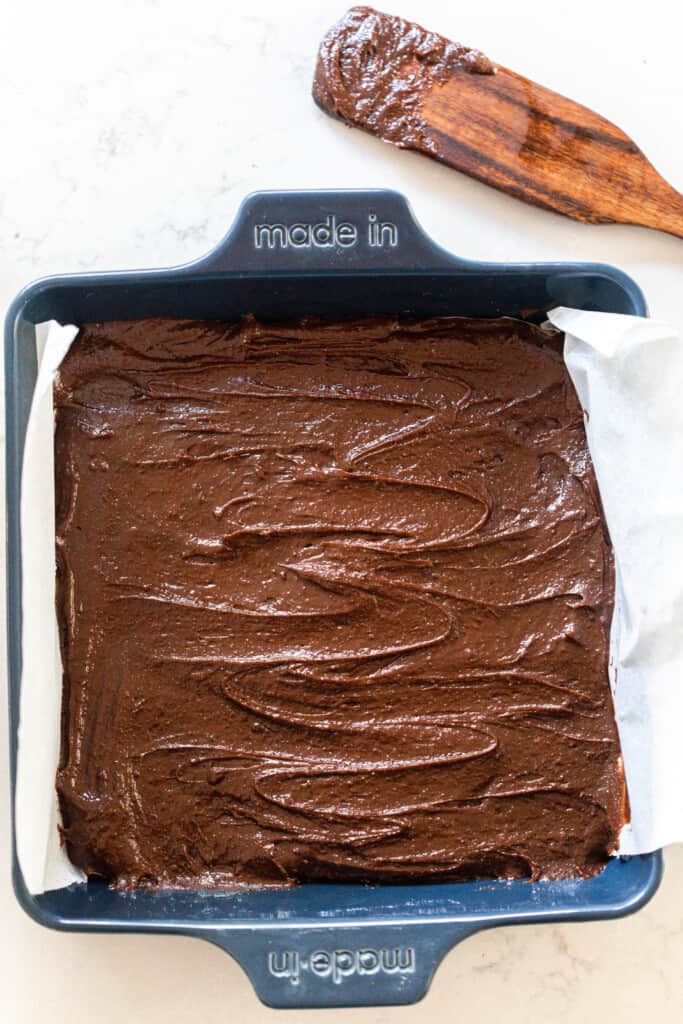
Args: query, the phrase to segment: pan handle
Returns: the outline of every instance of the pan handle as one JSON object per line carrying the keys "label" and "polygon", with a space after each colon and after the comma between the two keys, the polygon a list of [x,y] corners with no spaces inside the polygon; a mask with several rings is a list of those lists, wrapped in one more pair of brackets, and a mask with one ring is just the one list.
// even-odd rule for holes
{"label": "pan handle", "polygon": [[471,922],[417,922],[386,925],[376,923],[321,927],[314,926],[240,929],[214,933],[208,937],[236,959],[248,975],[258,996],[266,1005],[277,1008],[311,1008],[413,1004],[425,995],[435,971],[446,953],[457,943],[479,928]]}
{"label": "pan handle", "polygon": [[398,192],[387,190],[347,190],[343,191],[268,191],[251,193],[242,202],[230,231],[212,251],[184,269],[191,274],[250,272],[261,273],[323,273],[327,271],[372,272],[403,270],[448,269],[467,264],[433,242],[416,221],[405,197]]}

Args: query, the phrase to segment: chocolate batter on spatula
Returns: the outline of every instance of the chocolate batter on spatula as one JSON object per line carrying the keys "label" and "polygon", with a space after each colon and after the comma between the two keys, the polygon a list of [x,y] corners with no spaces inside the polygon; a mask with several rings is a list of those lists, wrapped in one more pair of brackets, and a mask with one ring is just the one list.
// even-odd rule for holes
{"label": "chocolate batter on spatula", "polygon": [[366,6],[352,7],[326,34],[320,45],[313,84],[313,98],[324,111],[399,147],[418,151],[529,203],[590,223],[624,223],[648,226],[683,237],[683,196],[663,179],[628,135],[601,115],[509,69],[492,63],[484,54],[399,17]]}

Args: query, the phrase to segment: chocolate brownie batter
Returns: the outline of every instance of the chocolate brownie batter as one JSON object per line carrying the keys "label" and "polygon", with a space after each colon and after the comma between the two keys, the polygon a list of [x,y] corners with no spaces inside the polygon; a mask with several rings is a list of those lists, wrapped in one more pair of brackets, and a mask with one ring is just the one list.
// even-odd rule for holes
{"label": "chocolate brownie batter", "polygon": [[310,879],[382,881],[586,876],[600,869],[613,849],[625,814],[625,793],[607,672],[614,569],[578,403],[562,359],[559,340],[519,321],[450,318],[412,323],[383,318],[342,322],[226,323],[153,320],[84,325],[64,363],[56,386],[58,608],[64,664],[63,746],[58,786],[68,852],[76,865],[121,887],[284,885]]}
{"label": "chocolate brownie batter", "polygon": [[313,98],[325,111],[403,148],[419,148],[438,156],[438,146],[432,137],[425,134],[420,105],[432,85],[445,81],[456,70],[486,75],[495,73],[495,65],[479,51],[451,41],[418,25],[364,6],[352,8],[326,35],[320,45],[313,86]]}

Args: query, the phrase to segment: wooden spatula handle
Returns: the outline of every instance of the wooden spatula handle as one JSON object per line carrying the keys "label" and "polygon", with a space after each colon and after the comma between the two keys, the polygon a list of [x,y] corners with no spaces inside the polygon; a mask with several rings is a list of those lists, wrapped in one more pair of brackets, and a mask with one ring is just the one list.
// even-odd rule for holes
{"label": "wooden spatula handle", "polygon": [[524,200],[589,223],[630,223],[652,227],[683,237],[683,197],[661,177],[634,142],[624,132],[589,109],[507,69],[500,67],[495,75],[473,75],[464,70],[455,72],[442,84],[435,84],[423,101],[422,110],[428,139],[434,143],[439,160]]}

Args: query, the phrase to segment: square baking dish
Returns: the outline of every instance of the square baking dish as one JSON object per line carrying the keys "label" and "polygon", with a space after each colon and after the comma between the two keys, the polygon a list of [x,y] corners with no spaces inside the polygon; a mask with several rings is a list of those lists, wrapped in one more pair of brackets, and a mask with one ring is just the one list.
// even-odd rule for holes
{"label": "square baking dish", "polygon": [[[619,270],[602,264],[488,264],[461,260],[432,243],[416,222],[405,199],[394,191],[258,192],[246,198],[227,237],[205,257],[182,267],[160,270],[51,277],[30,284],[13,301],[6,318],[7,511],[7,592],[11,779],[14,794],[21,668],[21,627],[20,472],[28,414],[36,376],[35,324],[51,319],[75,323],[160,316],[233,320],[248,312],[264,320],[306,315],[336,317],[380,314],[426,316],[514,316],[542,323],[548,310],[556,305],[646,316],[645,299],[635,283]],[[478,930],[502,924],[615,917],[635,911],[653,895],[661,877],[661,853],[613,860],[593,878],[550,882],[501,881],[399,885],[309,884],[287,890],[221,892],[197,891],[119,893],[96,881],[32,896],[27,890],[14,850],[13,877],[18,901],[35,920],[53,928],[89,931],[165,932],[198,936],[220,945],[242,965],[264,1003],[277,1007],[366,1006],[411,1003],[423,996],[438,964],[451,946]]]}

